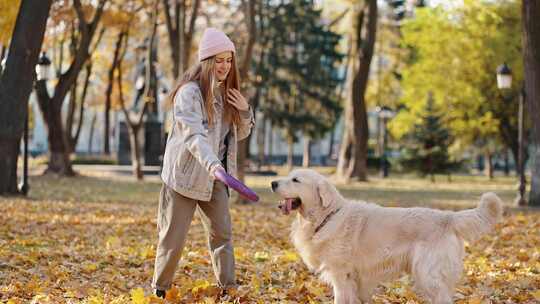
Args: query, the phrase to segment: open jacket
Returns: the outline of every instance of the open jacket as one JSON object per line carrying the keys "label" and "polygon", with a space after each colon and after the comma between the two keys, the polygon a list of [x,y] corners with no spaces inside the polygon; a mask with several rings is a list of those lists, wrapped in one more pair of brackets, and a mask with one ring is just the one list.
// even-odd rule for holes
{"label": "open jacket", "polygon": [[[168,136],[163,162],[163,167],[161,177],[165,184],[182,195],[196,200],[209,201],[211,197],[215,178],[209,173],[214,166],[222,163],[217,157],[219,149],[223,114],[223,108],[215,105],[221,101],[221,96],[217,96],[214,100],[214,123],[209,127],[208,118],[204,109],[204,103],[199,85],[195,82],[189,82],[181,87],[174,97],[173,118],[173,125]],[[253,114],[250,106],[248,111],[240,111],[241,121],[238,126],[231,124],[229,133],[226,138],[226,161],[223,165],[229,174],[236,176],[237,172],[237,141],[244,139],[249,135],[254,124]]]}

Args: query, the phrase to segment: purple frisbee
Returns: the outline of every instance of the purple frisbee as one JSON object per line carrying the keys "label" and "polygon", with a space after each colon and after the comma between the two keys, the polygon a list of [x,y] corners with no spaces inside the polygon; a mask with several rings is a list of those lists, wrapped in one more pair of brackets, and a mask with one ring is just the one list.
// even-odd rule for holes
{"label": "purple frisbee", "polygon": [[223,182],[223,183],[236,191],[241,195],[250,201],[257,202],[259,199],[258,195],[252,190],[234,177],[230,175],[220,168],[216,170],[214,174],[216,178]]}

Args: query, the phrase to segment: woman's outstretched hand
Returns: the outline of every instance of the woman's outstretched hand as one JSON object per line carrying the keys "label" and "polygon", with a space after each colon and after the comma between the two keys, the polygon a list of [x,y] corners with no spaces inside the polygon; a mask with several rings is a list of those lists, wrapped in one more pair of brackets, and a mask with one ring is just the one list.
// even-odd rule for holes
{"label": "woman's outstretched hand", "polygon": [[239,90],[232,88],[228,90],[228,92],[227,101],[235,107],[240,111],[245,111],[249,109],[249,105],[247,101],[244,97],[240,92]]}
{"label": "woman's outstretched hand", "polygon": [[219,165],[213,170],[213,174],[215,178],[223,182],[227,186],[233,189],[245,198],[251,200],[249,201],[257,202],[259,199],[258,195],[252,190],[240,181],[230,175],[225,171],[221,165]]}
{"label": "woman's outstretched hand", "polygon": [[220,171],[225,172],[225,170],[222,165],[218,164],[211,168],[210,174],[215,178],[217,178],[217,174],[216,176],[217,171]]}

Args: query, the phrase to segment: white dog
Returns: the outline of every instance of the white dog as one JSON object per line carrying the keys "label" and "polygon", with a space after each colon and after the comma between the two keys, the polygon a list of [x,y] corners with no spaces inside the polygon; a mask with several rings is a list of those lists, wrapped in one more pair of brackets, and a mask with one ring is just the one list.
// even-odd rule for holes
{"label": "white dog", "polygon": [[477,208],[458,212],[434,210],[425,208],[388,208],[369,203],[348,201],[321,175],[311,170],[304,169],[293,171],[288,177],[271,183],[272,189],[284,199],[279,206],[286,215],[295,208],[300,212],[292,225],[291,238],[303,260],[310,270],[319,274],[322,279],[333,286],[334,304],[353,304],[361,301],[369,303],[374,290],[379,283],[399,278],[403,273],[411,274],[416,291],[432,303],[451,303],[455,285],[462,273],[464,253],[464,240],[471,241],[492,230],[502,216],[502,203],[495,193],[484,193]]}

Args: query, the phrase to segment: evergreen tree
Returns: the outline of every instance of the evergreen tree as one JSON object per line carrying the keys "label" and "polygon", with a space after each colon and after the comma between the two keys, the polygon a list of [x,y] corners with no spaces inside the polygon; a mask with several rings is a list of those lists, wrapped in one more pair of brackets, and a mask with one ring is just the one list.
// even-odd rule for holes
{"label": "evergreen tree", "polygon": [[434,103],[432,95],[430,94],[424,108],[424,114],[421,115],[420,122],[416,123],[409,137],[410,142],[403,152],[403,156],[401,162],[404,167],[408,169],[416,170],[423,176],[430,175],[433,182],[435,173],[445,174],[449,174],[459,166],[459,163],[452,161],[449,156],[448,149],[451,142],[450,133],[448,129],[444,126],[442,121],[443,115],[439,114],[434,107]]}
{"label": "evergreen tree", "polygon": [[339,35],[325,28],[321,21],[321,11],[316,9],[311,1],[301,0],[294,0],[287,3],[282,3],[275,5],[269,4],[263,17],[260,21],[264,30],[260,39],[262,48],[257,59],[257,84],[261,91],[261,101],[260,110],[271,120],[272,124],[282,128],[290,144],[297,140],[294,134],[300,131],[312,138],[321,137],[333,127],[341,110],[336,89],[337,85],[342,81],[338,72],[339,63],[342,59],[343,55],[336,50],[340,39]]}

